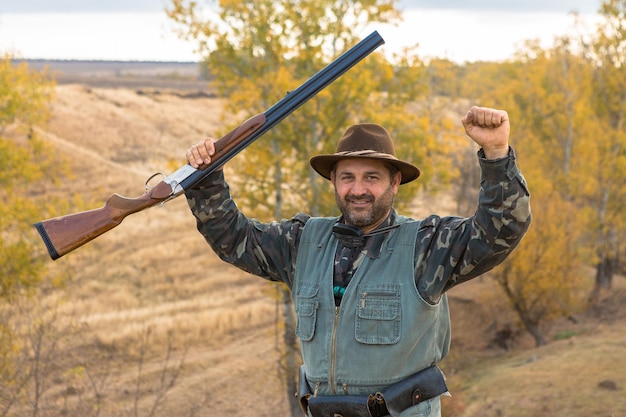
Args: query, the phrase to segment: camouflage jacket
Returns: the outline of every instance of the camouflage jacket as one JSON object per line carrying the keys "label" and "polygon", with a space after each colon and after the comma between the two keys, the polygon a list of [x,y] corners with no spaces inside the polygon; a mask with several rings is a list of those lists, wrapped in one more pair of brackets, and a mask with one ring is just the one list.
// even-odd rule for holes
{"label": "camouflage jacket", "polygon": [[[515,154],[512,148],[508,157],[496,160],[485,160],[483,151],[479,151],[479,162],[482,174],[477,209],[473,216],[465,218],[453,216],[441,217],[433,214],[422,220],[415,249],[415,282],[420,295],[430,303],[436,303],[444,292],[452,287],[484,273],[502,262],[519,243],[531,222],[530,197],[524,178],[516,165]],[[302,212],[289,219],[265,223],[246,217],[237,207],[230,195],[229,188],[223,177],[222,171],[218,171],[187,191],[186,196],[191,210],[197,221],[197,228],[220,258],[248,272],[273,281],[281,281],[292,287],[300,237],[304,226],[310,217]]]}

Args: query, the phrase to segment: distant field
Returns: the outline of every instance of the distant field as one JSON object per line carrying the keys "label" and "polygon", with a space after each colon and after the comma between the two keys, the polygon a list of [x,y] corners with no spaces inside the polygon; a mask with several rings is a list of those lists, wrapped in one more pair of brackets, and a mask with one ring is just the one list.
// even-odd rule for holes
{"label": "distant field", "polygon": [[88,61],[66,60],[38,60],[15,60],[16,63],[25,62],[33,69],[40,70],[47,68],[60,85],[69,84],[82,84],[94,87],[113,88],[151,88],[188,91],[196,91],[209,94],[207,81],[200,78],[199,63],[195,62],[156,62],[134,61]]}

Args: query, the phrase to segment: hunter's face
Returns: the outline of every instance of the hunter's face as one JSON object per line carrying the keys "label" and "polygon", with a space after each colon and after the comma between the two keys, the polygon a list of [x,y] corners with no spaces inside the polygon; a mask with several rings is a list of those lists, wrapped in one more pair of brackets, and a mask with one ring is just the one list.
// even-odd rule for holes
{"label": "hunter's face", "polygon": [[393,204],[393,200],[398,191],[402,174],[398,173],[392,178],[389,170],[383,162],[377,160],[352,158],[341,160],[336,164],[335,169],[331,174],[331,180],[334,184],[336,203],[344,218],[345,223],[360,227],[366,233],[372,230],[382,223],[389,213]]}

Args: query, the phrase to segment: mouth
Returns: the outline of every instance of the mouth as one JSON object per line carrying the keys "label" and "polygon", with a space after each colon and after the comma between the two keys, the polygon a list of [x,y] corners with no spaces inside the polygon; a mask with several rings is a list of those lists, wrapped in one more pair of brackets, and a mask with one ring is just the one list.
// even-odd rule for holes
{"label": "mouth", "polygon": [[363,197],[356,198],[354,197],[350,197],[346,198],[347,202],[351,205],[355,207],[365,207],[373,203],[373,198],[365,196]]}

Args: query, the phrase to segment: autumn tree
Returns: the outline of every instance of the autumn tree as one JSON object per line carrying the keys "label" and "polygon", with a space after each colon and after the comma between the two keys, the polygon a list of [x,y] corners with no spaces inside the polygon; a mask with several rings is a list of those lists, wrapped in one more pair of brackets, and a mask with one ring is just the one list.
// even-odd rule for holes
{"label": "autumn tree", "polygon": [[581,189],[581,203],[585,205],[590,216],[588,240],[594,242],[595,262],[595,286],[590,298],[592,302],[597,302],[601,290],[611,288],[612,279],[618,268],[620,244],[626,236],[626,217],[623,210],[626,205],[626,0],[608,0],[603,3],[600,10],[603,19],[591,41],[585,43],[585,55],[594,72],[593,81],[593,96],[589,106],[593,109],[596,122],[595,128],[586,139],[585,157],[580,167],[585,174],[584,188]]}
{"label": "autumn tree", "polygon": [[[541,193],[533,197],[533,208],[538,215],[534,216],[533,224],[524,239],[524,243],[520,245],[504,263],[495,270],[494,277],[499,286],[503,291],[520,320],[524,329],[533,337],[536,346],[546,345],[545,324],[555,319],[569,316],[580,310],[582,289],[585,282],[584,277],[580,272],[583,266],[579,259],[567,256],[577,252],[576,243],[579,238],[580,230],[574,227],[567,227],[567,219],[571,218],[576,209],[571,203],[563,199],[557,192],[550,196]],[[554,219],[565,219],[558,222]]]}
{"label": "autumn tree", "polygon": [[[579,195],[584,171],[580,169],[584,159],[589,135],[596,126],[590,106],[592,72],[589,66],[576,50],[572,37],[565,36],[555,40],[552,48],[542,49],[537,41],[529,40],[513,61],[498,65],[486,63],[467,73],[476,80],[467,84],[479,102],[506,109],[512,120],[511,143],[517,151],[520,165],[528,181],[533,203],[534,223],[524,240],[505,264],[495,269],[493,275],[510,302],[522,325],[533,337],[537,346],[546,343],[544,324],[557,317],[571,315],[584,305],[580,289],[585,277],[584,262],[589,260],[588,251],[583,238],[587,222],[586,212],[580,209]],[[482,80],[482,92],[476,86],[478,80]]]}
{"label": "autumn tree", "polygon": [[[26,191],[33,185],[48,178],[58,178],[66,172],[66,166],[59,160],[55,158],[54,153],[39,136],[34,126],[45,121],[49,115],[49,106],[54,90],[54,84],[45,73],[30,70],[26,64],[14,65],[7,55],[0,63],[0,192],[3,202],[0,206],[0,298],[10,299],[14,292],[22,289],[36,286],[40,279],[44,268],[41,257],[32,256],[38,252],[32,238],[32,221],[50,201],[46,201],[42,195],[38,201]],[[5,135],[10,129],[11,137]]]}
{"label": "autumn tree", "polygon": [[450,97],[454,99],[458,99],[463,96],[461,94],[463,79],[464,67],[448,59],[436,58],[429,61],[426,69],[430,93],[437,96]]}

